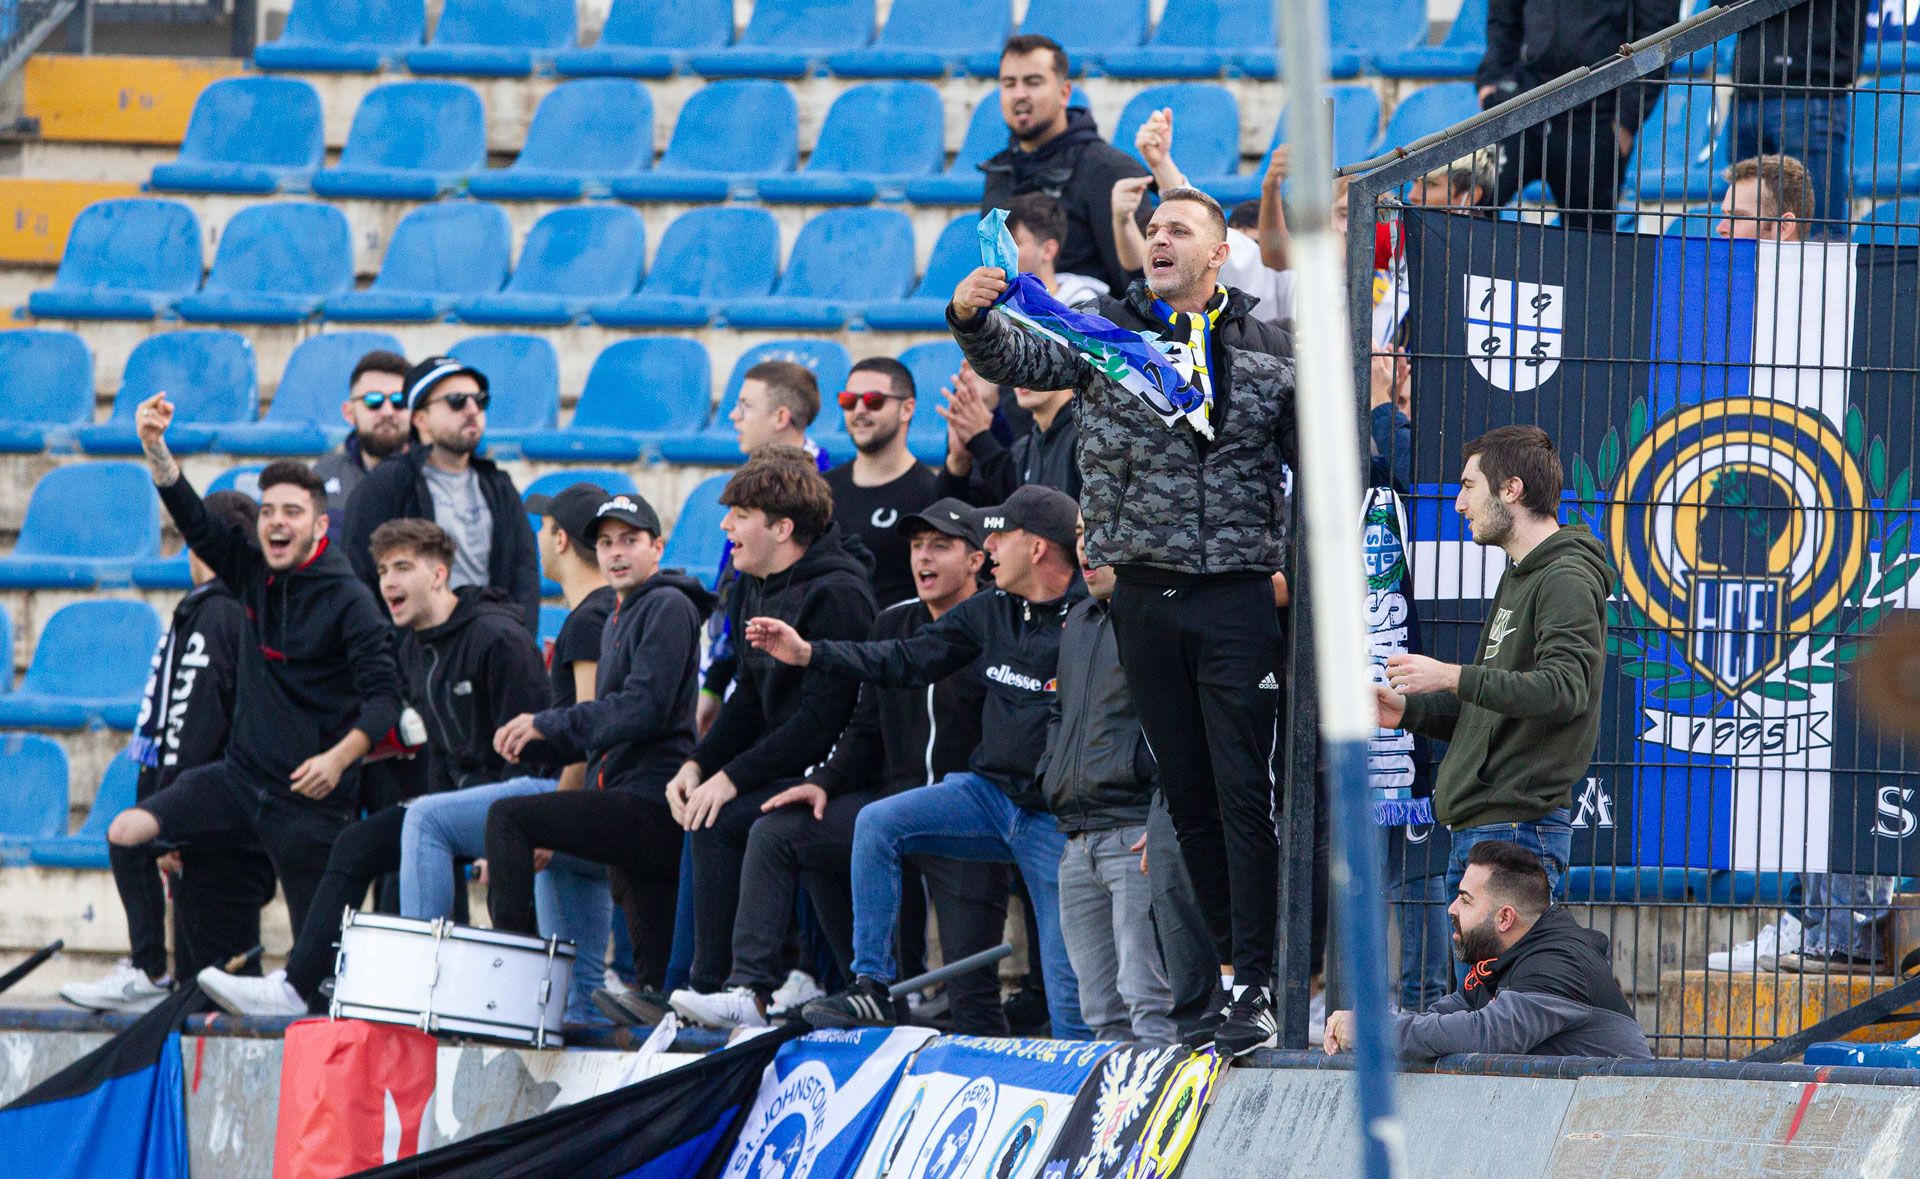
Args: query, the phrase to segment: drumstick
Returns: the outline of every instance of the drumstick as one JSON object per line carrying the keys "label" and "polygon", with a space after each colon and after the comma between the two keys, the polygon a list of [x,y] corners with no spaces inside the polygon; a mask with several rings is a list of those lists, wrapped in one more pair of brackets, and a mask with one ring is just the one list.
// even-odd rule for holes
{"label": "drumstick", "polygon": [[1011,944],[1003,943],[914,977],[894,983],[888,988],[890,997],[899,998],[913,992],[935,984],[944,982],[974,970],[997,962],[1011,955],[1013,951]]}
{"label": "drumstick", "polygon": [[259,958],[264,953],[264,945],[257,944],[253,948],[226,960],[222,969],[229,974],[237,974],[246,968],[253,961]]}

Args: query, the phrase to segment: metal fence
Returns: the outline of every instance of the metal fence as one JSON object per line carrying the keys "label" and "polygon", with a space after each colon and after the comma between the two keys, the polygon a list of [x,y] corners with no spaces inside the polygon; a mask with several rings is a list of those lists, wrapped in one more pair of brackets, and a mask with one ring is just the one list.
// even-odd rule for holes
{"label": "metal fence", "polygon": [[[1586,525],[1604,542],[1621,579],[1611,602],[1599,749],[1563,817],[1573,836],[1564,896],[1582,922],[1610,936],[1617,975],[1662,1057],[1786,1057],[1807,1025],[1826,1038],[1920,998],[1920,981],[1889,993],[1917,936],[1904,902],[1920,869],[1920,753],[1869,721],[1858,664],[1877,628],[1915,608],[1914,485],[1920,437],[1920,11],[1912,35],[1864,0],[1749,0],[1708,10],[1383,158],[1346,170],[1356,383],[1372,405],[1396,401],[1411,417],[1411,450],[1375,456],[1398,489],[1420,651],[1453,662],[1473,662],[1507,558],[1473,543],[1455,513],[1462,444],[1496,425],[1536,423],[1554,437],[1566,472],[1561,519]],[[1402,1005],[1420,1008],[1451,988],[1443,827],[1418,823],[1388,829]],[[1382,814],[1419,817],[1418,788],[1384,787]],[[1920,1020],[1871,1024],[1865,1034],[1891,1040],[1920,1032]],[[1312,829],[1295,818],[1293,864]],[[1764,158],[1756,181],[1735,166],[1754,156]]]}
{"label": "metal fence", "polygon": [[68,30],[65,43],[56,42],[52,47],[80,52],[91,52],[93,0],[0,0],[0,81],[10,77],[23,66],[27,58],[47,44],[48,40],[64,26]]}

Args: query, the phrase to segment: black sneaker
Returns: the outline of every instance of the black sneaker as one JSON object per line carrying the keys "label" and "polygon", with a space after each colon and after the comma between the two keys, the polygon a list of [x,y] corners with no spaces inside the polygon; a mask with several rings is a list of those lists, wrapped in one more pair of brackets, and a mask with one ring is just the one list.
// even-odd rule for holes
{"label": "black sneaker", "polygon": [[1277,1039],[1277,1023],[1268,991],[1263,987],[1249,986],[1236,998],[1231,1001],[1214,1035],[1214,1044],[1219,1053],[1229,1058],[1235,1058],[1264,1047],[1271,1047]]}
{"label": "black sneaker", "polygon": [[1181,1038],[1184,1045],[1193,1050],[1201,1049],[1214,1042],[1216,1032],[1224,1020],[1231,1005],[1231,993],[1223,987],[1215,991],[1210,1002],[1189,1018],[1176,1021],[1185,1031]]}
{"label": "black sneaker", "polygon": [[616,992],[598,988],[590,997],[596,1009],[618,1026],[641,1027],[653,1027],[659,1024],[671,1008],[667,997],[655,991],[638,989]]}
{"label": "black sneaker", "polygon": [[851,985],[839,993],[812,1000],[801,1010],[801,1019],[818,1028],[852,1028],[893,1026],[896,1022],[894,1003],[887,987],[874,979],[864,975],[856,977]]}
{"label": "black sneaker", "polygon": [[1044,990],[1031,986],[1025,986],[1003,1002],[1004,1017],[1014,1035],[1043,1033],[1049,1026],[1050,1014]]}

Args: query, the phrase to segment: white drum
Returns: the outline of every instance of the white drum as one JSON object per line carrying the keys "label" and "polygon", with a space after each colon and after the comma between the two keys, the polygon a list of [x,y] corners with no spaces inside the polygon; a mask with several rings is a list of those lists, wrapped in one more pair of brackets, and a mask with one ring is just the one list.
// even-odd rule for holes
{"label": "white drum", "polygon": [[429,921],[347,910],[343,919],[330,1016],[409,1025],[428,1032],[491,1037],[541,1048],[563,1044],[561,1029],[576,951],[571,943],[461,925],[444,920]]}

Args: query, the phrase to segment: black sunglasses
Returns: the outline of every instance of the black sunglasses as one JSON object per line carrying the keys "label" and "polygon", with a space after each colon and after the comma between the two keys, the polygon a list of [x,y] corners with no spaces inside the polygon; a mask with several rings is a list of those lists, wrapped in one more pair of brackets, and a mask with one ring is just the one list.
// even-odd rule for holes
{"label": "black sunglasses", "polygon": [[406,394],[402,392],[395,392],[390,394],[372,393],[362,394],[360,399],[365,407],[371,411],[380,409],[383,404],[395,410],[403,410],[406,406]]}
{"label": "black sunglasses", "polygon": [[475,393],[460,392],[446,395],[440,400],[455,412],[464,412],[469,402],[474,402],[482,412],[488,411],[490,403],[490,394],[485,392]]}

